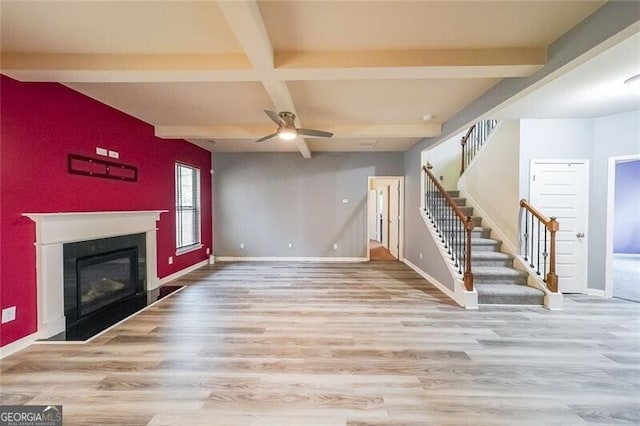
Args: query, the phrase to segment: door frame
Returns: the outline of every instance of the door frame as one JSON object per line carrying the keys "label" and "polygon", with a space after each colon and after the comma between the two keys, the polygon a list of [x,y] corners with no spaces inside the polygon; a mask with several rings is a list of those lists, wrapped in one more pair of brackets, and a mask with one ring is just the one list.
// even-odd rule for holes
{"label": "door frame", "polygon": [[640,160],[640,154],[633,154],[631,155],[618,156],[608,157],[608,164],[607,191],[606,219],[605,252],[605,284],[604,297],[609,298],[613,297],[613,258],[614,218],[615,196],[615,185],[616,165],[620,162]]}
{"label": "door frame", "polygon": [[[589,240],[591,236],[589,228],[589,209],[590,175],[590,159],[532,159],[529,164],[528,191],[529,200],[532,200],[532,190],[533,168],[534,164],[564,164],[571,163],[584,165],[587,179],[586,184],[585,200],[584,219],[584,225],[587,238],[583,238],[584,250],[585,256],[583,260],[582,271],[582,284],[580,288],[580,293],[573,293],[576,294],[589,294],[588,281],[588,270]],[[560,221],[560,227],[562,227],[562,223]]]}
{"label": "door frame", "polygon": [[[399,215],[398,255],[398,261],[402,261],[404,257],[404,203],[405,196],[404,191],[404,176],[369,176],[367,182],[367,210],[371,202],[376,202],[376,200],[372,200],[370,194],[374,181],[380,179],[391,180],[395,180],[399,182]],[[370,256],[368,232],[369,226],[369,215],[367,215],[366,238],[365,244],[366,250],[366,257],[367,261],[370,261]]]}

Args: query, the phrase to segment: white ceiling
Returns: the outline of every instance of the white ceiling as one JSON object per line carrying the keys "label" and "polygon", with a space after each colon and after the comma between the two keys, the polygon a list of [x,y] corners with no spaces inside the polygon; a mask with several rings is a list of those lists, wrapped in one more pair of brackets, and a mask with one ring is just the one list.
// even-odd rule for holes
{"label": "white ceiling", "polygon": [[502,119],[533,118],[591,118],[640,109],[640,88],[623,84],[629,78],[640,73],[640,33],[630,37],[513,103],[499,112],[495,117]]}
{"label": "white ceiling", "polygon": [[[1,1],[1,23],[2,73],[23,81],[56,81],[154,125],[158,136],[186,138],[213,151],[300,151],[306,158],[314,151],[405,151],[422,137],[440,135],[441,124],[502,79],[530,75],[545,64],[547,46],[601,6],[603,1],[337,1],[124,1]],[[298,126],[332,131],[334,139],[300,138],[288,143],[274,139],[257,145],[253,140],[274,132],[276,126],[263,114],[264,109],[295,112]],[[426,124],[421,118],[428,113],[435,118]]]}

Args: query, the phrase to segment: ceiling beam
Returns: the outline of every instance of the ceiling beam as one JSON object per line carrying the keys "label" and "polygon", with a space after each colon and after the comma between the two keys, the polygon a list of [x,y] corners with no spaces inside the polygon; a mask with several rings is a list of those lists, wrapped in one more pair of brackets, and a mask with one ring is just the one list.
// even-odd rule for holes
{"label": "ceiling beam", "polygon": [[[273,126],[265,125],[225,125],[223,126],[155,126],[155,135],[162,138],[209,139],[257,139],[274,131]],[[336,138],[417,138],[439,136],[441,129],[441,124],[434,124],[402,125],[393,124],[381,125],[366,125],[358,124],[330,126]],[[322,125],[317,125],[321,128],[328,126]]]}
{"label": "ceiling beam", "polygon": [[257,81],[257,77],[246,55],[236,53],[214,54],[77,54],[67,53],[53,54],[31,53],[2,53],[0,59],[2,63],[2,72],[11,77],[23,81],[56,81],[68,83],[88,83],[92,82],[105,83],[170,82],[246,81]]}
{"label": "ceiling beam", "polygon": [[[275,57],[268,42],[261,43],[249,34],[245,34],[246,39],[243,44],[247,54],[230,53],[218,54],[80,54],[2,53],[1,57],[3,72],[21,81],[102,82],[155,82],[262,81],[277,109],[295,112],[284,81],[315,80],[464,78],[497,78],[530,76],[546,63],[546,50],[542,48],[378,51],[324,52],[276,52]],[[253,27],[245,33],[253,32],[257,38],[262,32]],[[222,7],[232,8],[235,3]]]}
{"label": "ceiling beam", "polygon": [[[280,80],[274,73],[274,62],[273,49],[256,0],[245,0],[247,1],[225,2],[218,2],[219,7],[239,42],[271,99],[277,112],[288,111],[297,115],[294,103],[285,81]],[[303,137],[297,137],[296,142],[300,151],[304,158],[311,158],[311,153],[308,145]],[[297,123],[302,126],[301,122]]]}

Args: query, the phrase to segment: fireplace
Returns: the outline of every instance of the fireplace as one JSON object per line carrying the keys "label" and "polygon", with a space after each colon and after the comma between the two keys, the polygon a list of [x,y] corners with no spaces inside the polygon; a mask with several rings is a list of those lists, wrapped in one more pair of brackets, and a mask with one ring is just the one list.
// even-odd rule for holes
{"label": "fireplace", "polygon": [[[74,212],[50,213],[22,213],[36,223],[37,296],[38,313],[37,318],[37,332],[34,337],[38,339],[50,339],[65,333],[68,324],[79,322],[75,328],[77,332],[78,325],[85,325],[82,315],[88,318],[97,313],[104,313],[107,308],[115,310],[116,317],[121,315],[118,311],[137,301],[139,289],[143,288],[148,292],[157,292],[160,282],[157,276],[157,255],[156,232],[157,222],[163,210],[146,211]],[[108,240],[113,237],[128,236],[137,234],[144,235],[144,253],[138,248],[137,258],[138,284],[143,280],[145,287],[139,287],[134,295],[125,298],[124,303],[112,304],[98,307],[91,313],[91,308],[78,312],[77,292],[75,298],[77,307],[67,310],[67,301],[72,297],[67,295],[66,287],[70,285],[64,270],[72,263],[63,259],[63,247],[69,244],[99,240]],[[128,249],[138,244],[125,244],[119,247],[103,249],[102,254]],[[95,252],[76,255],[72,269],[76,270],[76,258],[86,258],[99,254]],[[66,315],[75,312],[72,320],[67,321]]]}
{"label": "fireplace", "polygon": [[145,306],[147,301],[146,288],[146,259],[145,234],[137,234],[63,244],[64,274],[64,307],[66,323],[65,332],[65,340],[83,340],[128,316]]}

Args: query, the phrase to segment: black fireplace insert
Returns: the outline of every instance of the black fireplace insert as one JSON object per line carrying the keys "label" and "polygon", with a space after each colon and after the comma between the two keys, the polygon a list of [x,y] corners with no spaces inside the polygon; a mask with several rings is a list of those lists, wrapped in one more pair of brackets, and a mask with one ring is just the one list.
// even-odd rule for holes
{"label": "black fireplace insert", "polygon": [[145,234],[135,234],[109,238],[71,243],[63,245],[64,266],[64,292],[66,325],[65,340],[85,340],[139,310],[147,304],[146,281],[146,259]]}

